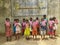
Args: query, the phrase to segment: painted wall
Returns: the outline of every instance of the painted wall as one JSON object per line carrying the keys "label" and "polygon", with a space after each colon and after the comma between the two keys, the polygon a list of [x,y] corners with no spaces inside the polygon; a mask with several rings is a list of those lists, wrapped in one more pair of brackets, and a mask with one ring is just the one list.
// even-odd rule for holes
{"label": "painted wall", "polygon": [[[4,33],[5,30],[5,28],[4,28],[4,22],[6,17],[7,18],[7,17],[10,18],[11,21],[11,25],[12,23],[15,18],[19,18],[20,22],[22,21],[22,18],[30,18],[30,17],[33,17],[34,18],[38,16],[40,19],[42,16],[38,16],[38,15],[37,16],[28,16],[28,17],[25,16],[19,17],[17,16],[17,17],[13,17],[13,16],[11,16],[11,3],[10,3],[10,0],[7,1],[7,0],[4,1],[5,3],[3,4],[3,1],[2,2],[0,0],[1,4],[0,4],[0,33]],[[57,17],[57,19],[59,20],[58,29],[57,29],[57,33],[60,33],[60,29],[59,28],[60,28],[60,5],[59,4],[60,4],[59,0],[48,0],[48,11],[47,12],[48,12],[48,15],[47,18],[54,16]],[[2,7],[4,7],[3,9]],[[8,6],[8,5],[10,5]],[[3,5],[2,4],[3,4]],[[2,6],[1,5],[2,5]]]}

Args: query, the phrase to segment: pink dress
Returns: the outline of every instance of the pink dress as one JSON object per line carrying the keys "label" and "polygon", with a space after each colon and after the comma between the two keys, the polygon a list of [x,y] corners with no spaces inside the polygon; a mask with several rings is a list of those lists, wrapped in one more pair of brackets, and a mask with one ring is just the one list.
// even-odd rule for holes
{"label": "pink dress", "polygon": [[36,20],[36,25],[38,29],[39,26],[39,20]]}
{"label": "pink dress", "polygon": [[11,29],[10,25],[11,27],[10,22],[5,21],[6,31],[5,29],[6,35],[7,37],[11,36]]}
{"label": "pink dress", "polygon": [[49,21],[49,28],[53,28],[53,25],[54,21]]}
{"label": "pink dress", "polygon": [[36,22],[33,22],[33,26],[32,35],[37,35],[37,29]]}
{"label": "pink dress", "polygon": [[54,34],[53,29],[53,25],[54,21],[49,21],[49,34],[53,35]]}
{"label": "pink dress", "polygon": [[24,33],[26,26],[26,22],[22,22],[22,33]]}

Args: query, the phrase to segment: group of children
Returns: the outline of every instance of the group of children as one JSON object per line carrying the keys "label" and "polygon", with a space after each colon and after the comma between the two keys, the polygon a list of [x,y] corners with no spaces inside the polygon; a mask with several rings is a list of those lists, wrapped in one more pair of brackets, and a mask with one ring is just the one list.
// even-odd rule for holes
{"label": "group of children", "polygon": [[56,18],[57,17],[52,17],[54,18],[50,18],[49,21],[49,36],[51,37],[55,37],[56,35],[56,33],[58,21]]}
{"label": "group of children", "polygon": [[[46,17],[46,15],[43,15],[43,19],[42,17],[40,21],[38,17],[37,18],[33,20],[31,17],[30,20],[26,19],[23,19],[22,23],[19,22],[19,19],[14,19],[13,26],[13,32],[15,33],[13,33],[17,40],[18,39],[20,38],[20,34],[26,38],[26,39],[30,39],[29,36],[32,35],[34,40],[35,39],[37,38],[37,35],[41,35],[41,39],[45,39],[46,34],[48,34],[50,38],[51,37],[55,37],[56,33],[57,26],[58,22],[56,18],[57,17],[53,17],[48,20]],[[11,26],[9,18],[6,18],[5,25],[5,30],[7,39],[8,40],[6,41],[11,40],[12,33]]]}

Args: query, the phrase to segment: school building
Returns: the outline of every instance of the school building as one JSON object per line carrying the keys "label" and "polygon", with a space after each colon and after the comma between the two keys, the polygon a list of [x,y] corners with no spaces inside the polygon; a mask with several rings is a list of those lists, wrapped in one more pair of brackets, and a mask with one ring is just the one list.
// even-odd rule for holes
{"label": "school building", "polygon": [[10,18],[12,24],[14,22],[12,21],[16,18],[18,18],[20,21],[21,22],[23,18],[25,18],[29,19],[31,16],[34,20],[35,17],[39,17],[40,19],[43,15],[47,15],[48,20],[50,16],[51,17],[55,16],[59,21],[57,33],[59,34],[60,32],[60,28],[59,30],[60,26],[60,0],[0,0],[1,4],[0,2],[0,33],[4,33],[5,29],[4,24],[5,18],[8,18],[6,17]]}

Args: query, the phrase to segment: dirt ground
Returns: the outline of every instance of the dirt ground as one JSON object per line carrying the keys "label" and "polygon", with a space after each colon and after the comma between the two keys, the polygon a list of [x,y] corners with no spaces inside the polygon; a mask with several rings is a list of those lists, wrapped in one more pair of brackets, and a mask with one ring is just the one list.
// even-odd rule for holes
{"label": "dirt ground", "polygon": [[52,39],[47,36],[46,35],[46,39],[45,40],[41,40],[41,37],[40,36],[36,37],[39,39],[33,40],[31,35],[30,37],[32,38],[30,40],[26,40],[24,37],[20,37],[20,39],[19,40],[15,40],[15,37],[13,35],[12,40],[13,41],[8,41],[7,43],[6,38],[5,36],[0,36],[0,45],[59,45],[60,43],[60,35],[58,35],[58,37],[57,35],[55,39]]}

